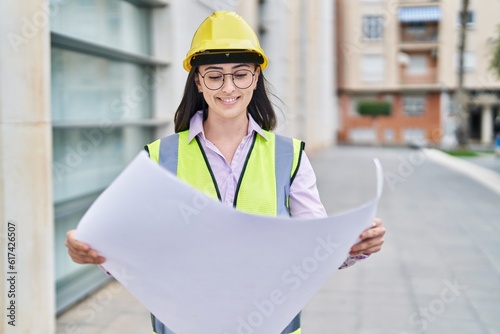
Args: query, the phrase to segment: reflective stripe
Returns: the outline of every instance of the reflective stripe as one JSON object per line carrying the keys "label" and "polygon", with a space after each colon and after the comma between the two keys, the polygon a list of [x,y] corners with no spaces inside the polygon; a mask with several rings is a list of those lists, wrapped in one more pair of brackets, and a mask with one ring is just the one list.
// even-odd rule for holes
{"label": "reflective stripe", "polygon": [[153,333],[156,334],[176,334],[168,328],[151,313],[151,318],[153,329]]}
{"label": "reflective stripe", "polygon": [[[300,320],[301,314],[300,312],[284,330],[283,330],[281,334],[301,334]],[[151,317],[153,325],[153,333],[156,334],[175,334],[162,323],[152,314],[151,313]]]}
{"label": "reflective stripe", "polygon": [[288,203],[288,197],[290,193],[290,184],[291,174],[289,171],[293,172],[292,168],[294,161],[294,148],[291,138],[276,135],[275,144],[275,165],[276,192],[277,200],[277,215],[280,216],[290,215]]}
{"label": "reflective stripe", "polygon": [[299,165],[303,147],[303,143],[299,140],[289,138],[277,135],[266,131],[267,141],[260,135],[255,135],[255,143],[251,149],[249,158],[242,173],[239,188],[235,197],[236,208],[242,211],[273,216],[289,216],[289,210],[288,199],[290,192],[291,178],[296,174]]}
{"label": "reflective stripe", "polygon": [[301,313],[299,312],[287,327],[283,330],[281,334],[300,334],[301,326]]}
{"label": "reflective stripe", "polygon": [[177,175],[178,160],[177,155],[178,157],[179,138],[179,134],[173,134],[175,135],[168,136],[161,139],[160,147],[158,149],[159,154],[159,158],[157,162],[162,166],[171,172],[175,175]]}

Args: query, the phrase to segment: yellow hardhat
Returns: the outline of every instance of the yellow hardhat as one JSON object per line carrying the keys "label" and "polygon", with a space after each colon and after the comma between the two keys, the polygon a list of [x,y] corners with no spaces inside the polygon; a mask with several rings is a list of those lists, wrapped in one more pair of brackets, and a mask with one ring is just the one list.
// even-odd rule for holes
{"label": "yellow hardhat", "polygon": [[185,71],[190,71],[193,66],[215,63],[250,62],[259,64],[262,70],[267,67],[268,60],[261,47],[258,39],[255,33],[245,20],[234,12],[230,11],[217,11],[203,21],[195,33],[192,40],[191,47],[184,60],[183,64]]}

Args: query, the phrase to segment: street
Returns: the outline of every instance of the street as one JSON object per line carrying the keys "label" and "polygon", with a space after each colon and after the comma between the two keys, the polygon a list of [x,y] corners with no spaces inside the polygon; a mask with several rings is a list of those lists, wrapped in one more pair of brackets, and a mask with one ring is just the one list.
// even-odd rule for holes
{"label": "street", "polygon": [[500,333],[500,242],[500,195],[459,174],[433,162],[419,151],[406,149],[393,149],[340,147],[312,157],[323,202],[330,212],[348,208],[363,199],[367,199],[374,194],[374,172],[369,162],[372,157],[379,157],[385,172],[384,194],[379,204],[379,215],[387,229],[384,247],[380,253],[337,274],[304,309],[303,330],[308,334],[331,333],[383,334],[428,333]]}

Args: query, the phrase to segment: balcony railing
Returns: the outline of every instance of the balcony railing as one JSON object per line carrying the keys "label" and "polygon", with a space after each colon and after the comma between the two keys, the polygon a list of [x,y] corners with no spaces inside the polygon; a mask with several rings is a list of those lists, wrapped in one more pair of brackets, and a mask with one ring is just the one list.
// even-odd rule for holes
{"label": "balcony railing", "polygon": [[402,66],[401,71],[400,79],[402,84],[433,84],[438,82],[438,69],[435,67],[430,67],[416,71]]}
{"label": "balcony railing", "polygon": [[421,34],[403,32],[401,35],[401,42],[404,43],[430,43],[437,42],[438,40],[438,33],[436,32],[428,32]]}
{"label": "balcony railing", "polygon": [[400,39],[401,43],[432,43],[438,41],[438,30],[437,26],[422,26],[418,27],[412,26],[407,26],[403,25],[401,28],[401,32]]}

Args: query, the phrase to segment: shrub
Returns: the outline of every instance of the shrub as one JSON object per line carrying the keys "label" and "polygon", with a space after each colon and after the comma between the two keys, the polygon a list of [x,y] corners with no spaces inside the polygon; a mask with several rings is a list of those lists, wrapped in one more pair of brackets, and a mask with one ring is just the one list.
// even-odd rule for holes
{"label": "shrub", "polygon": [[392,104],[386,101],[370,100],[361,100],[357,102],[357,111],[360,115],[367,116],[375,117],[380,116],[389,116],[392,111]]}

